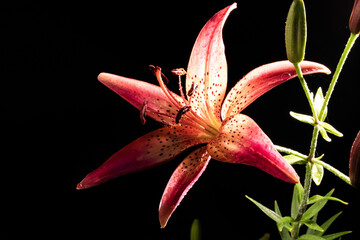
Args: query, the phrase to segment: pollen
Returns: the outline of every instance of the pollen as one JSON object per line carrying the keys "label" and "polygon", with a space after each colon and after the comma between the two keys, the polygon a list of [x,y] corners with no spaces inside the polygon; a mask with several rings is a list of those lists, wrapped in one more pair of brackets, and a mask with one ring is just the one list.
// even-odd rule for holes
{"label": "pollen", "polygon": [[185,105],[187,106],[182,107],[178,112],[176,116],[175,122],[178,123],[179,123],[180,120],[183,115],[191,109],[191,106],[189,105]]}
{"label": "pollen", "polygon": [[146,101],[144,101],[140,109],[140,120],[142,125],[144,125],[146,122],[146,112],[148,103],[147,99]]}

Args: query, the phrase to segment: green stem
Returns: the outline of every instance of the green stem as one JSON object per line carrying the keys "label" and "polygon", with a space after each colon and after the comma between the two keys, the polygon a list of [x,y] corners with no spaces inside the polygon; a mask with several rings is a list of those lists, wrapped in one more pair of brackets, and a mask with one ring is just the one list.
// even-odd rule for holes
{"label": "green stem", "polygon": [[323,118],[325,114],[325,110],[328,105],[330,99],[335,87],[338,78],[346,60],[351,50],[351,49],[359,35],[360,34],[355,34],[351,33],[351,34],[346,45],[341,57],[339,61],[336,69],[330,84],[327,92],[319,115],[319,119],[323,119]]}
{"label": "green stem", "polygon": [[284,147],[276,145],[275,146],[276,150],[283,153],[288,154],[290,154],[301,158],[305,160],[309,157],[297,151],[293,150],[289,148]]}
{"label": "green stem", "polygon": [[294,240],[298,239],[299,235],[300,225],[300,221],[302,217],[306,210],[307,203],[310,195],[311,182],[312,178],[311,171],[312,173],[312,163],[310,162],[309,161],[306,165],[306,171],[304,183],[304,190],[303,195],[295,221],[291,234],[292,238],[292,240]]}
{"label": "green stem", "polygon": [[306,96],[314,118],[315,119],[315,123],[318,123],[318,117],[316,113],[314,105],[312,96],[307,84],[303,76],[299,63],[294,63],[294,65],[296,72],[301,84]]}
{"label": "green stem", "polygon": [[350,178],[346,175],[341,172],[337,169],[326,163],[320,160],[314,159],[313,162],[314,163],[318,164],[322,166],[326,169],[331,172],[338,177],[348,184],[351,185]]}
{"label": "green stem", "polygon": [[322,161],[315,159],[314,158],[316,150],[319,132],[318,118],[319,119],[323,120],[325,114],[325,110],[328,104],[334,89],[336,83],[344,64],[351,49],[356,40],[359,35],[351,34],[345,48],[343,53],[340,59],[333,77],[325,97],[323,105],[320,112],[319,116],[316,114],[311,95],[304,78],[300,69],[299,64],[294,64],[296,70],[302,86],[304,90],[308,100],[313,113],[315,119],[315,123],[310,147],[310,151],[307,160],[306,171],[304,183],[304,192],[303,197],[301,201],[299,209],[291,234],[293,240],[298,239],[299,235],[300,225],[300,221],[306,209],[307,202],[309,198],[311,185],[312,175],[311,176],[313,162],[317,163],[321,165],[328,170],[332,172],[337,176],[349,184],[350,184],[349,178],[336,169]]}

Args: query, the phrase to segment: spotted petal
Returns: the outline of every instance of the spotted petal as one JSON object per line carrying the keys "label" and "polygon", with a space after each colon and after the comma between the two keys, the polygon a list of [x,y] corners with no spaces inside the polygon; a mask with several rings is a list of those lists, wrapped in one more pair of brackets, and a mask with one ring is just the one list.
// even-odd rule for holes
{"label": "spotted petal", "polygon": [[240,163],[250,165],[258,168],[284,181],[294,183],[299,182],[299,178],[297,174],[290,164],[283,158],[275,148],[271,141],[255,122],[248,116],[241,114],[237,114],[224,121],[218,136],[211,141],[208,145],[208,151],[211,157],[219,161],[235,163]]}
{"label": "spotted petal", "polygon": [[199,115],[209,119],[215,126],[220,126],[220,114],[221,104],[224,98],[227,84],[227,65],[224,50],[224,46],[222,38],[222,32],[223,26],[230,12],[237,7],[235,3],[217,13],[208,21],[199,34],[193,47],[188,65],[186,81],[186,91],[189,91],[193,83],[197,85],[197,89],[191,99],[191,105],[193,110],[199,114]]}
{"label": "spotted petal", "polygon": [[[223,119],[241,112],[245,108],[259,97],[268,91],[284,82],[297,76],[294,66],[288,61],[280,61],[261,66],[250,72],[244,77],[231,89],[224,102],[221,115]],[[330,70],[325,66],[318,63],[307,61],[303,61],[300,66],[304,75],[316,73],[323,73],[330,74]]]}
{"label": "spotted petal", "polygon": [[192,146],[203,143],[208,142],[209,138],[205,134],[198,130],[188,126],[176,126],[171,127],[164,127],[149,133],[132,142],[114,154],[103,164],[98,168],[89,174],[78,184],[77,189],[83,189],[92,187],[98,185],[116,177],[129,173],[145,169],[165,162],[173,158],[186,149]]}
{"label": "spotted petal", "polygon": [[159,208],[159,218],[162,229],[165,227],[170,217],[182,200],[186,194],[193,185],[198,179],[205,170],[210,159],[209,155],[206,151],[206,146],[194,151],[183,160],[183,161],[177,168],[172,175],[169,181],[163,194]]}
{"label": "spotted petal", "polygon": [[[101,82],[116,93],[122,97],[139,110],[145,101],[147,101],[147,106],[146,115],[162,123],[166,124],[171,125],[175,124],[175,118],[178,111],[178,108],[171,103],[168,98],[160,87],[149,83],[133,79],[115,75],[107,73],[101,73],[98,77],[99,81]],[[182,102],[182,98],[173,92],[172,95],[179,101],[177,102]]]}

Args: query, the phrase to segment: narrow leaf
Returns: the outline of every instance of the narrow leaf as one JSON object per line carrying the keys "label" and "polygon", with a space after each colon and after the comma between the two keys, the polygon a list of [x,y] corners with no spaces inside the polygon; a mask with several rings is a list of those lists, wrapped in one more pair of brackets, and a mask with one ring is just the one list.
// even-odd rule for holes
{"label": "narrow leaf", "polygon": [[313,126],[314,126],[315,122],[314,118],[311,116],[303,114],[301,114],[290,111],[290,113],[291,117],[292,117],[301,122],[309,124]]}
{"label": "narrow leaf", "polygon": [[194,220],[191,227],[190,236],[190,240],[200,240],[201,238],[201,230],[200,223],[198,219],[194,219]]}
{"label": "narrow leaf", "polygon": [[291,216],[294,220],[295,219],[298,213],[299,206],[301,201],[301,198],[299,197],[300,193],[299,190],[296,185],[294,187],[292,199],[291,208]]}
{"label": "narrow leaf", "polygon": [[292,228],[290,224],[294,222],[294,219],[288,216],[284,216],[286,217],[282,217],[280,221],[276,224],[278,224],[278,229],[280,233],[283,229],[287,229],[290,233],[292,229]]}
{"label": "narrow leaf", "polygon": [[288,163],[292,165],[298,164],[301,165],[305,164],[306,162],[304,159],[294,155],[289,154],[291,155],[287,155],[283,156]]}
{"label": "narrow leaf", "polygon": [[269,240],[270,238],[270,234],[269,233],[265,233],[259,240]]}
{"label": "narrow leaf", "polygon": [[336,233],[323,236],[323,239],[328,240],[332,240],[347,234],[352,233],[352,231],[342,231],[344,232],[340,232]]}
{"label": "narrow leaf", "polygon": [[[309,208],[307,210],[304,214],[302,218],[303,219],[309,219],[319,212],[325,205],[327,203],[328,199],[325,198],[318,201]],[[334,191],[334,189],[332,189],[329,193],[324,196],[326,197],[330,197]]]}
{"label": "narrow leaf", "polygon": [[312,229],[320,232],[324,232],[324,231],[315,221],[309,220],[305,220],[300,222],[304,224],[308,227]]}
{"label": "narrow leaf", "polygon": [[306,234],[301,236],[297,239],[300,240],[324,240],[324,238],[314,235],[310,234]]}
{"label": "narrow leaf", "polygon": [[281,218],[282,216],[280,209],[276,200],[274,202],[274,207],[275,213],[279,215]]}
{"label": "narrow leaf", "polygon": [[338,217],[342,212],[340,212],[336,214],[330,218],[325,222],[321,225],[321,228],[325,231],[323,232],[319,232],[315,233],[315,235],[322,236],[324,232],[328,231],[327,230],[331,225]]}
{"label": "narrow leaf", "polygon": [[322,180],[324,174],[324,170],[323,166],[322,166],[318,164],[314,163],[312,169],[312,178],[314,182],[317,186],[319,186]]}
{"label": "narrow leaf", "polygon": [[319,125],[319,127],[318,125],[320,133],[324,140],[328,141],[326,142],[331,142],[331,138],[328,136],[326,131],[323,127]]}
{"label": "narrow leaf", "polygon": [[[321,232],[317,231],[316,231],[310,228],[308,228],[306,232],[306,234],[310,234],[320,236],[320,235],[316,234]],[[316,223],[317,221],[318,214],[315,214],[312,218],[311,220]]]}
{"label": "narrow leaf", "polygon": [[251,201],[263,212],[269,217],[273,220],[278,223],[279,222],[281,221],[282,217],[278,214],[270,209],[264,206],[258,202],[246,195],[246,199],[247,198]]}
{"label": "narrow leaf", "polygon": [[[324,102],[324,97],[321,86],[319,87],[315,95],[314,100],[314,107],[317,114],[319,116],[322,106]],[[323,119],[319,119],[322,121],[326,118],[327,114],[327,107],[325,107],[325,111],[324,114]]]}
{"label": "narrow leaf", "polygon": [[319,195],[315,195],[310,198],[309,199],[307,204],[312,204],[323,199],[325,199],[339,202],[345,205],[348,205],[348,203],[338,198],[334,197],[327,197]]}
{"label": "narrow leaf", "polygon": [[343,134],[337,130],[331,125],[328,123],[325,122],[321,123],[321,126],[328,132],[338,137],[343,137]]}
{"label": "narrow leaf", "polygon": [[[278,230],[281,238],[283,240],[291,240],[290,232],[286,228],[282,228],[282,230],[280,230],[281,227],[279,223],[277,223]],[[274,205],[275,213],[277,213],[281,218],[282,216],[280,209],[276,200],[274,201]]]}

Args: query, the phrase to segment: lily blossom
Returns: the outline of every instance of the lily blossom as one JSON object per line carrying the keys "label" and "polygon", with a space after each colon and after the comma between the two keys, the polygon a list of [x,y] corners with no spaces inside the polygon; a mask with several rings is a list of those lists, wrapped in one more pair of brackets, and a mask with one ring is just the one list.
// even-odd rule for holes
{"label": "lily blossom", "polygon": [[[159,218],[161,227],[165,227],[170,217],[185,195],[202,174],[212,158],[223,162],[240,163],[254,166],[286,182],[295,183],[299,182],[299,177],[293,168],[278,152],[269,138],[251,118],[240,113],[243,109],[263,94],[282,83],[297,76],[293,65],[288,61],[280,61],[264,65],[255,69],[246,75],[233,87],[225,98],[227,83],[227,67],[222,36],[223,25],[231,11],[236,8],[236,2],[215,14],[205,25],[198,36],[191,54],[186,75],[186,96],[180,87],[181,95],[176,94],[168,89],[163,80],[164,76],[159,67],[151,66],[160,86],[154,85],[146,82],[106,73],[100,73],[98,80],[122,97],[139,110],[142,114],[141,118],[150,117],[163,124],[164,126],[141,137],[123,148],[116,153],[97,169],[90,173],[78,184],[77,189],[84,189],[98,185],[118,176],[145,169],[169,161],[189,147],[201,145],[186,157],[176,169],[172,175],[163,194],[159,208]],[[307,61],[303,61],[300,65],[304,74],[321,73],[330,73],[329,69],[323,65]],[[183,75],[182,71],[174,70],[175,75]]]}

